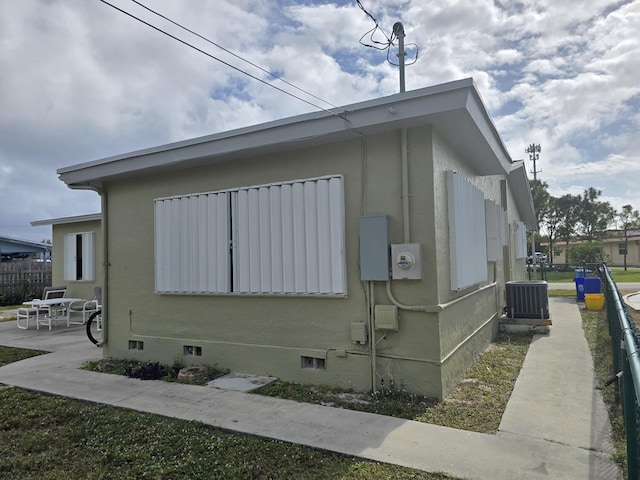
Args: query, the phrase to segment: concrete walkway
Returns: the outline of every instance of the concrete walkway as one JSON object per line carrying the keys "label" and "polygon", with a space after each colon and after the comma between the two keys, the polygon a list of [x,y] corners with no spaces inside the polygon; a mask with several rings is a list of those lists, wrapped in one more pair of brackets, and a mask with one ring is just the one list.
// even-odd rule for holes
{"label": "concrete walkway", "polygon": [[582,330],[579,309],[572,299],[550,298],[550,305],[553,322],[550,334],[535,336],[497,434],[491,435],[474,433],[378,415],[307,404],[227,390],[154,381],[144,381],[80,370],[86,360],[100,358],[101,351],[89,343],[82,328],[57,328],[52,331],[18,330],[13,322],[0,323],[0,344],[18,347],[43,349],[54,353],[20,361],[0,368],[0,383],[187,420],[197,420],[217,427],[310,446],[379,461],[401,465],[431,472],[443,472],[458,478],[492,480],[535,479],[574,480],[623,478],[610,457],[612,449],[609,439],[610,425],[599,391],[595,389],[592,359]]}

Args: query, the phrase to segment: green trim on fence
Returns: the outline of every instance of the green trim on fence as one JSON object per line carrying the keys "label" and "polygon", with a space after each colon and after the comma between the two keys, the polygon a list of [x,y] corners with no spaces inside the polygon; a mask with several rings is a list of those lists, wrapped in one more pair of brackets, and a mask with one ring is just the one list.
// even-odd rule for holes
{"label": "green trim on fence", "polygon": [[640,333],[625,307],[616,284],[611,278],[608,268],[603,264],[602,270],[605,282],[607,317],[612,343],[613,366],[616,374],[622,372],[621,381],[619,382],[624,418],[627,449],[627,480],[640,480]]}

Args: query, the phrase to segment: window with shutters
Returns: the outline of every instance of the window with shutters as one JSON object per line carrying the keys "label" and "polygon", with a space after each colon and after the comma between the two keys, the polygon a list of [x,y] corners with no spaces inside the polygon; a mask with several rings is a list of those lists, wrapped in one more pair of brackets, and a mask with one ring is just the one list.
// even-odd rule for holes
{"label": "window with shutters", "polygon": [[480,283],[488,279],[487,270],[487,243],[484,194],[462,175],[453,171],[447,171],[448,210],[450,254],[451,290],[458,291]]}
{"label": "window with shutters", "polygon": [[64,280],[69,281],[95,281],[95,255],[94,232],[78,233],[68,234],[64,236]]}
{"label": "window with shutters", "polygon": [[514,221],[515,237],[515,255],[516,259],[522,259],[527,257],[527,236],[526,227],[524,223],[520,221]]}
{"label": "window with shutters", "polygon": [[155,231],[156,289],[158,293],[209,294],[291,294],[346,295],[346,277],[344,247],[344,200],[342,175],[247,187],[224,191],[202,193],[155,199]]}

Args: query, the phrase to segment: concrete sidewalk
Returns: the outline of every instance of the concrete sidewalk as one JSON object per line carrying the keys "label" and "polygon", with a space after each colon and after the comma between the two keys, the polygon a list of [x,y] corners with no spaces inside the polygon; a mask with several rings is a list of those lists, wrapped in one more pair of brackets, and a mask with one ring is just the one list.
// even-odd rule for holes
{"label": "concrete sidewalk", "polygon": [[53,331],[18,330],[13,322],[0,323],[0,344],[18,347],[43,349],[54,352],[0,367],[0,383],[189,420],[197,420],[214,426],[433,472],[444,472],[457,478],[494,480],[531,479],[618,479],[622,476],[610,457],[612,449],[609,439],[610,425],[599,391],[595,389],[592,359],[582,331],[579,311],[573,299],[551,298],[550,305],[553,322],[550,334],[535,336],[497,435],[486,435],[372,414],[307,404],[227,390],[155,381],[144,381],[80,370],[86,360],[100,358],[101,351],[89,343],[82,328],[59,328]]}

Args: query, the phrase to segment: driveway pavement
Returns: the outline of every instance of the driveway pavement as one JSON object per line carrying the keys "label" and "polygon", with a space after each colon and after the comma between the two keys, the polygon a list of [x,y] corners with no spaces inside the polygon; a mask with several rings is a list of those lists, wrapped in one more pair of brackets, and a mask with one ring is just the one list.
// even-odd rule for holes
{"label": "driveway pavement", "polygon": [[579,310],[573,298],[550,298],[550,307],[553,323],[549,334],[534,337],[497,434],[491,435],[470,432],[378,415],[308,404],[228,390],[155,381],[145,381],[81,370],[81,365],[87,360],[99,358],[102,352],[87,341],[82,327],[58,327],[52,331],[18,330],[13,322],[0,323],[0,344],[24,348],[42,349],[53,352],[0,367],[0,383],[50,393],[188,420],[195,420],[226,429],[310,446],[373,460],[396,464],[431,472],[443,472],[458,478],[485,480],[550,480],[621,479],[620,471],[611,459],[610,423],[595,380],[592,359],[582,330]]}

